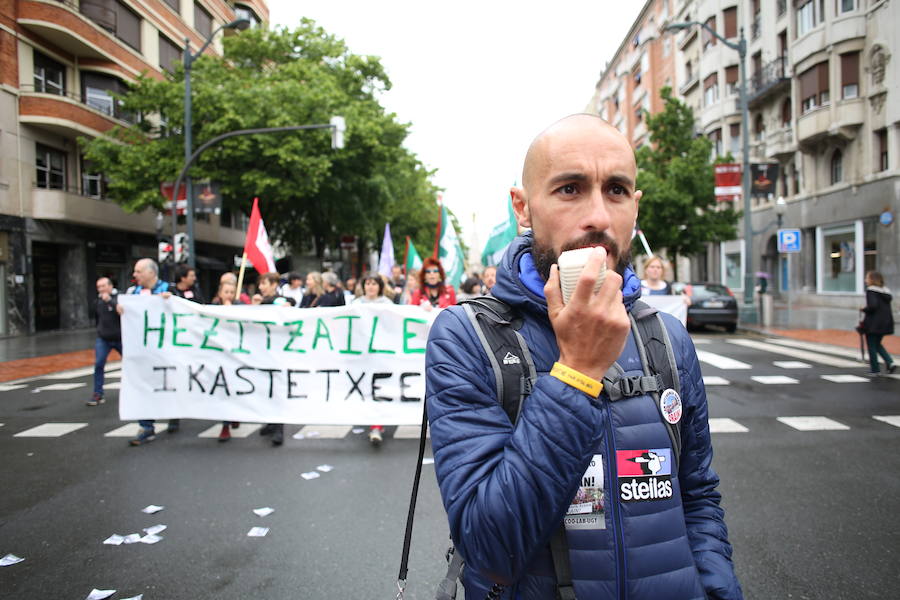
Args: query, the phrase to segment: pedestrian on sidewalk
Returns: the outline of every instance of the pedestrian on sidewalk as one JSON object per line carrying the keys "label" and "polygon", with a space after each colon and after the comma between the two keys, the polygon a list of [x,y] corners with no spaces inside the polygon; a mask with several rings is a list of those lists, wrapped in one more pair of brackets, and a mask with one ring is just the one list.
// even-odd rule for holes
{"label": "pedestrian on sidewalk", "polygon": [[[381,275],[370,272],[363,278],[362,283],[364,294],[353,300],[352,305],[393,304],[393,302],[385,295],[386,287]],[[373,445],[378,446],[383,442],[383,425],[371,425],[369,433],[369,440]]]}
{"label": "pedestrian on sidewalk", "polygon": [[886,370],[890,374],[894,373],[896,367],[891,357],[882,344],[883,337],[894,333],[894,324],[891,307],[892,296],[889,289],[884,286],[883,276],[878,271],[870,271],[865,274],[866,292],[866,305],[860,309],[864,312],[862,328],[865,333],[869,353],[870,371],[866,375],[875,376],[880,375],[878,359],[879,354],[884,361]]}
{"label": "pedestrian on sidewalk", "polygon": [[[280,295],[279,288],[279,278],[277,273],[266,273],[259,276],[257,284],[259,292],[253,296],[252,304],[257,305],[270,304],[280,306],[295,305],[293,298],[287,298]],[[270,423],[263,426],[260,430],[260,435],[272,435],[272,446],[282,446],[284,438],[284,423]]]}
{"label": "pedestrian on sidewalk", "polygon": [[[167,299],[171,295],[168,283],[159,279],[159,269],[157,263],[149,258],[142,258],[135,263],[133,278],[136,283],[129,291],[134,295],[161,295]],[[139,446],[153,441],[155,437],[154,420],[145,419],[138,421],[141,429],[136,438],[129,441],[131,446]],[[116,310],[120,316],[124,313],[124,307],[117,304]]]}
{"label": "pedestrian on sidewalk", "polygon": [[97,280],[96,285],[98,296],[96,302],[97,336],[95,343],[94,389],[91,399],[86,402],[87,406],[96,406],[105,402],[104,395],[104,389],[105,367],[109,353],[114,349],[122,356],[121,327],[120,316],[117,310],[117,300],[118,292],[113,286],[111,280],[107,277],[102,277]]}

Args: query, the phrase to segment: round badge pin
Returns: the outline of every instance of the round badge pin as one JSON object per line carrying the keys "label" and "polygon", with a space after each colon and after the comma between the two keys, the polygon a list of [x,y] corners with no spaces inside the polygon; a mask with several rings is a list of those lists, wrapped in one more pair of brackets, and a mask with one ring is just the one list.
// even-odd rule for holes
{"label": "round badge pin", "polygon": [[680,421],[683,412],[681,398],[675,390],[670,388],[665,390],[660,397],[660,409],[663,416],[667,422],[674,425]]}

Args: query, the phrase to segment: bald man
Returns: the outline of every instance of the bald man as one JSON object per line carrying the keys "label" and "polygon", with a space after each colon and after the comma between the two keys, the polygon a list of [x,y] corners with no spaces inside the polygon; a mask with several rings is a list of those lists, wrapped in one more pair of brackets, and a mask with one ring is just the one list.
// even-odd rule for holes
{"label": "bald man", "polygon": [[[660,379],[645,377],[639,348],[631,331],[631,312],[640,295],[640,282],[630,266],[629,248],[642,194],[636,187],[636,163],[631,145],[616,129],[593,115],[572,115],[552,125],[533,141],[526,156],[521,187],[510,190],[518,225],[532,229],[512,242],[499,268],[492,295],[507,304],[522,323],[519,329],[537,374],[521,386],[528,393],[516,418],[509,418],[500,401],[495,367],[473,325],[475,317],[460,305],[441,312],[431,329],[426,354],[427,407],[437,476],[457,554],[465,561],[462,577],[467,598],[566,599],[741,599],[742,593],[735,575],[712,457],[705,392],[693,344],[681,324],[669,315],[660,315],[676,367],[665,372],[678,376],[678,390],[659,388]],[[606,250],[606,277],[596,294],[593,290],[604,256],[594,249],[567,304],[563,301],[556,262],[562,251],[600,246]],[[627,378],[642,384],[623,398],[620,382]],[[530,359],[507,353],[504,363]]]}

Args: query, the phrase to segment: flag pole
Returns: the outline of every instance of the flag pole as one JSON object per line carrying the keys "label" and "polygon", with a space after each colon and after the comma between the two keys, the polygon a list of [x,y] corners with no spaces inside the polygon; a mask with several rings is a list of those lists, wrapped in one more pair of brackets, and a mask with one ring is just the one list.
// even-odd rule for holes
{"label": "flag pole", "polygon": [[243,252],[239,274],[236,293],[236,297],[239,301],[242,291],[242,284],[244,276],[247,259],[247,253]]}
{"label": "flag pole", "polygon": [[440,239],[442,232],[442,218],[443,214],[442,205],[442,195],[438,193],[438,216],[436,233],[434,246],[432,258],[439,259],[439,245]]}
{"label": "flag pole", "polygon": [[407,273],[408,258],[409,252],[410,236],[405,236],[406,240],[404,257],[403,266],[403,272],[405,276]]}

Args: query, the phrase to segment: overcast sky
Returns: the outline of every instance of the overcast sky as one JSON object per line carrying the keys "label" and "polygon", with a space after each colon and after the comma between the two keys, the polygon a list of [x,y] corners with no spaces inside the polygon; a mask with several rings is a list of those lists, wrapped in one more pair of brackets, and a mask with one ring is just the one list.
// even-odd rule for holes
{"label": "overcast sky", "polygon": [[271,23],[294,27],[302,16],[311,18],[329,32],[345,40],[352,53],[379,55],[394,87],[381,98],[383,105],[413,126],[406,144],[428,168],[438,169],[433,181],[444,189],[444,201],[459,218],[464,239],[471,243],[476,232],[479,250],[492,226],[504,219],[507,189],[519,179],[525,150],[535,135],[558,118],[586,109],[604,65],[613,55],[645,2],[637,0],[558,0],[553,2],[492,0],[444,2],[401,0],[381,2],[354,0],[269,0]]}

